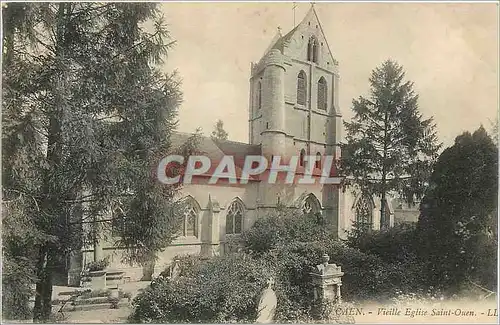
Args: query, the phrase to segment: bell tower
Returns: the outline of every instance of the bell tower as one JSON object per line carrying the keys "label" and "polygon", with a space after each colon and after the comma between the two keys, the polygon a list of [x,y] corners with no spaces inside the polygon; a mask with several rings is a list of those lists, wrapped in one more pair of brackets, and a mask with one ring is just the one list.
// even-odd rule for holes
{"label": "bell tower", "polygon": [[[339,78],[338,62],[333,56],[314,6],[313,4],[302,21],[286,34],[282,36],[280,28],[259,62],[251,64],[249,116],[249,144],[261,145],[263,155],[269,160],[278,155],[284,158],[310,156],[316,157],[318,163],[315,168],[320,169],[325,156],[331,156],[335,159],[340,158],[340,142],[342,122],[339,106]],[[287,191],[285,196],[292,199],[306,192],[313,193],[321,202],[322,213],[330,219],[334,227],[338,229],[342,197],[337,186],[322,185],[315,189],[298,185],[284,187],[278,190],[269,184],[261,184],[260,193],[261,204],[271,207],[276,203],[276,197]]]}
{"label": "bell tower", "polygon": [[298,156],[302,150],[307,155],[333,155],[340,156],[339,146],[341,122],[338,93],[339,82],[338,63],[333,56],[313,5],[302,21],[283,37],[280,28],[259,62],[251,64],[249,119],[249,140],[251,144],[261,144],[264,155]]}

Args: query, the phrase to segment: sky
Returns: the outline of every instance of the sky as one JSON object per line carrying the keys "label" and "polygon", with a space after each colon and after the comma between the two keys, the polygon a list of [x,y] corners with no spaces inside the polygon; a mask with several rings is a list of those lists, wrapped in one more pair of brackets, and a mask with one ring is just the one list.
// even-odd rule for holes
{"label": "sky", "polygon": [[[368,95],[370,72],[388,58],[398,61],[406,71],[406,79],[414,82],[414,89],[419,95],[419,107],[424,117],[433,117],[437,126],[439,140],[446,146],[451,145],[457,135],[465,131],[473,131],[483,124],[488,131],[492,129],[491,123],[498,117],[498,6],[492,3],[345,3],[316,3],[315,7],[334,57],[339,61],[340,79],[340,110],[345,120],[351,119],[351,99]],[[294,27],[293,3],[186,3],[166,3],[161,5],[172,37],[177,41],[163,67],[165,71],[177,70],[183,82],[184,101],[179,110],[179,131],[192,132],[200,126],[206,136],[210,134],[217,119],[222,119],[230,140],[248,142],[248,115],[250,64],[259,60],[280,26],[284,35]],[[295,23],[299,23],[312,5],[307,2],[298,2],[295,11]]]}

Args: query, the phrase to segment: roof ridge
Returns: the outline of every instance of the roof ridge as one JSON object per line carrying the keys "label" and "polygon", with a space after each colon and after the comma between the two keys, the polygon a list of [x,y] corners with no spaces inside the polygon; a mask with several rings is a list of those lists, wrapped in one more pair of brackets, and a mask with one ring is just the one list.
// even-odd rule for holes
{"label": "roof ridge", "polygon": [[213,139],[214,142],[229,142],[237,144],[241,144],[251,146],[256,146],[258,145],[253,145],[245,142],[241,142],[233,140],[227,140],[229,139],[224,140],[220,139]]}

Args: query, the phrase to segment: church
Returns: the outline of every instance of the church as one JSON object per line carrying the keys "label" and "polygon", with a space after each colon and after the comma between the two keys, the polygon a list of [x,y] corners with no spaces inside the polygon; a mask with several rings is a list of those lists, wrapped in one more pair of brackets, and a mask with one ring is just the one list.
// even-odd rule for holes
{"label": "church", "polygon": [[[270,160],[275,156],[285,157],[300,156],[296,173],[304,173],[304,157],[313,156],[317,158],[312,174],[318,178],[324,156],[340,157],[340,144],[343,129],[341,109],[339,105],[339,65],[332,52],[313,4],[303,20],[284,36],[279,30],[259,61],[251,64],[248,116],[249,128],[248,143],[212,140],[208,137],[202,137],[199,150],[213,162],[218,162],[225,156],[234,156],[236,175],[241,175],[242,163],[248,155],[261,155]],[[193,183],[183,185],[178,199],[185,203],[184,223],[179,235],[169,247],[159,254],[159,259],[150,273],[158,274],[171,264],[175,256],[187,254],[201,254],[205,256],[224,254],[227,242],[252,226],[259,217],[268,215],[279,205],[308,212],[319,213],[331,226],[335,236],[343,239],[355,221],[366,224],[373,229],[380,229],[380,201],[370,197],[360,197],[336,184],[279,184],[271,184],[257,177],[250,178],[246,184],[209,184],[207,175],[198,175]],[[110,261],[110,269],[122,270],[131,281],[143,279],[148,271],[141,266],[132,267],[121,262],[121,251],[110,242],[103,241],[84,250],[69,262],[69,279],[74,279],[86,263],[107,257]],[[392,202],[387,207],[386,226],[393,226],[395,214],[409,215],[410,222],[415,216],[415,211],[408,211]],[[191,134],[176,133],[172,137],[172,144],[183,144]]]}

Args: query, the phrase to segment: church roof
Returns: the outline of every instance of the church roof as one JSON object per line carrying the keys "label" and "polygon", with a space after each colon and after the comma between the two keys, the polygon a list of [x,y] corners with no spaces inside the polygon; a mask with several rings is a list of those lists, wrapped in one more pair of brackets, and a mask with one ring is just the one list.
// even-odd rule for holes
{"label": "church roof", "polygon": [[[304,17],[302,21],[286,34],[283,37],[278,29],[278,32],[273,39],[270,46],[266,50],[262,58],[265,57],[268,52],[272,49],[278,49],[284,54],[285,49],[287,42],[291,40],[297,30],[302,26],[306,24],[306,22],[312,18],[317,21],[317,23],[323,36],[325,35],[323,28],[318,16],[314,5],[311,5],[310,9]],[[334,62],[337,62],[334,58],[330,46],[325,36],[324,40],[329,53]]]}
{"label": "church roof", "polygon": [[[213,140],[211,137],[201,136],[198,151],[198,155],[205,155],[211,160],[211,166],[209,170],[206,174],[206,176],[211,176],[224,156],[232,156],[234,160],[237,179],[241,176],[246,156],[253,155],[261,155],[261,146],[226,140]],[[189,138],[193,136],[193,134],[180,132],[175,132],[171,134],[172,147],[180,147],[187,142]],[[258,178],[250,176],[250,180],[258,180]]]}
{"label": "church roof", "polygon": [[284,45],[285,45],[287,41],[289,41],[299,26],[300,25],[298,25],[285,35],[278,39],[272,47],[272,49],[279,49],[283,54],[284,49]]}

